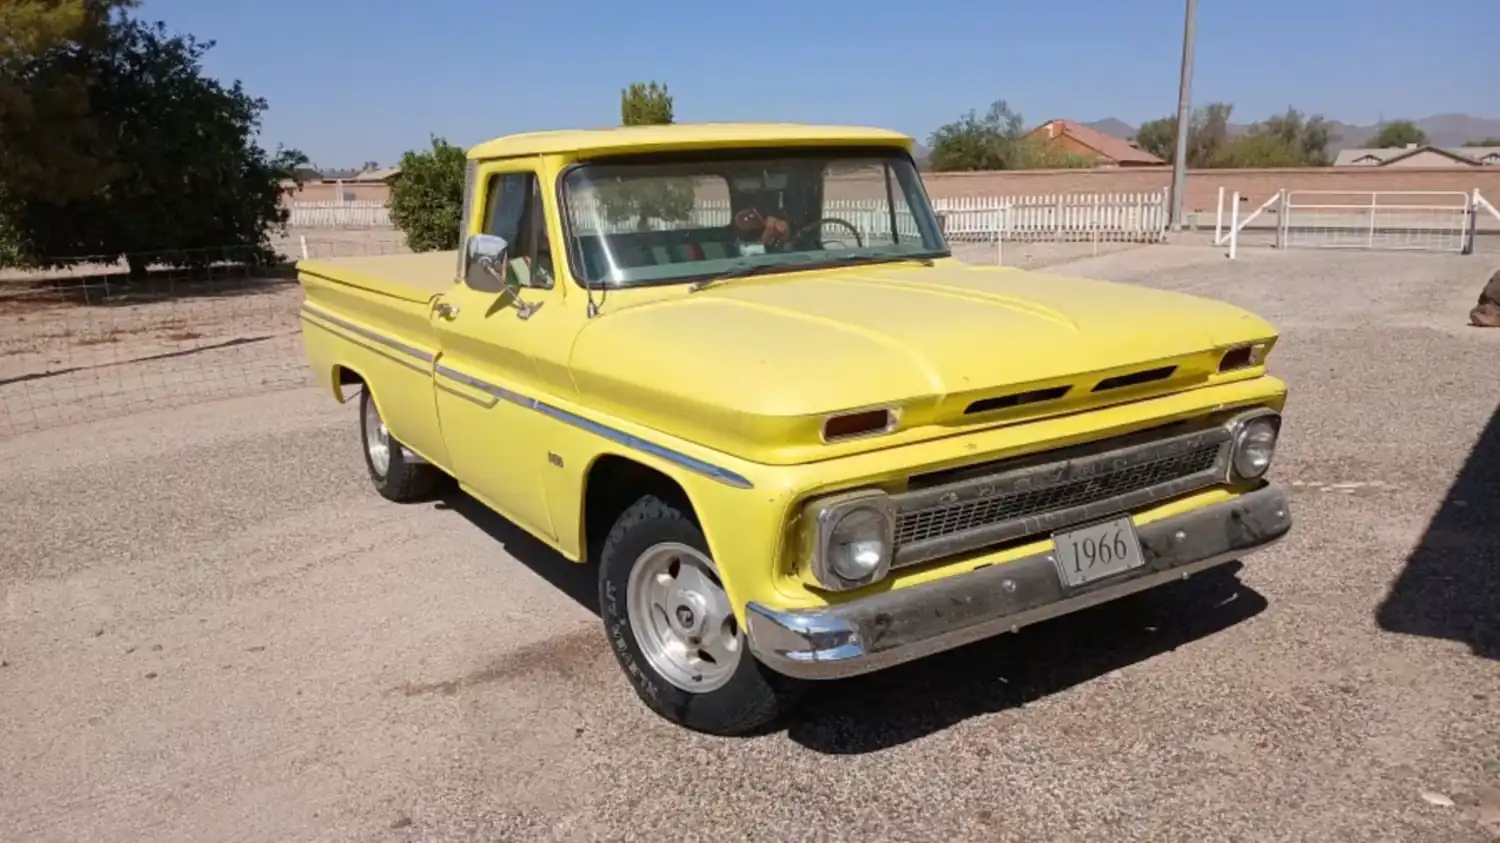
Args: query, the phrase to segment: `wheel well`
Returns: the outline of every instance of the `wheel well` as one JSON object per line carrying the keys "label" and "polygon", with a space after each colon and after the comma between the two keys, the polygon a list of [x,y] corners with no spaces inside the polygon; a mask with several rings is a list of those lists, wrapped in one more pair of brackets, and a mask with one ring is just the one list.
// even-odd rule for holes
{"label": "wheel well", "polygon": [[696,523],[697,517],[690,500],[684,489],[671,477],[655,469],[618,455],[607,454],[599,458],[591,467],[585,482],[583,551],[586,559],[595,559],[619,515],[644,495],[653,495],[675,506]]}
{"label": "wheel well", "polygon": [[342,404],[348,400],[343,387],[357,386],[363,389],[367,387],[364,378],[352,369],[336,364],[333,370],[333,380],[336,399]]}

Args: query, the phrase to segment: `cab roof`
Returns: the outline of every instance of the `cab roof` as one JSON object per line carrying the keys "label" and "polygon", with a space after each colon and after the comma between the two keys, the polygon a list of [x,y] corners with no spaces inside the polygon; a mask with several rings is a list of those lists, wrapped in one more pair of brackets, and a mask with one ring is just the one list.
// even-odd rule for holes
{"label": "cab roof", "polygon": [[701,148],[808,145],[895,145],[910,151],[915,142],[905,134],[876,127],[783,123],[689,123],[521,133],[499,137],[472,147],[466,155],[471,160],[562,154],[596,155]]}

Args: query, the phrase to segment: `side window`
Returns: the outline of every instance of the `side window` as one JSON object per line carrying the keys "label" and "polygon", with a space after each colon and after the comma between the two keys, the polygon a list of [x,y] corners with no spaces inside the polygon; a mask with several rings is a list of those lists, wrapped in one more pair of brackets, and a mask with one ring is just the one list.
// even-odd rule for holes
{"label": "side window", "polygon": [[509,245],[506,271],[507,280],[525,287],[552,288],[554,279],[551,249],[546,227],[543,198],[539,180],[533,172],[497,174],[491,177],[487,187],[482,231],[505,238]]}

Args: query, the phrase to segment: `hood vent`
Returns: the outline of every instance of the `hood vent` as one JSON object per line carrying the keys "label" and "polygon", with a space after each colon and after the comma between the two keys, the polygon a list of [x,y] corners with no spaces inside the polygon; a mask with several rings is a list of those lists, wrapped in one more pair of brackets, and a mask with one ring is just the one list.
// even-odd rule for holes
{"label": "hood vent", "polygon": [[1068,385],[1063,385],[977,400],[968,405],[964,414],[976,414],[1058,399],[1067,394],[1072,387]]}
{"label": "hood vent", "polygon": [[1168,379],[1177,369],[1176,365],[1156,368],[1123,375],[1115,376],[1101,380],[1093,389],[1094,393]]}

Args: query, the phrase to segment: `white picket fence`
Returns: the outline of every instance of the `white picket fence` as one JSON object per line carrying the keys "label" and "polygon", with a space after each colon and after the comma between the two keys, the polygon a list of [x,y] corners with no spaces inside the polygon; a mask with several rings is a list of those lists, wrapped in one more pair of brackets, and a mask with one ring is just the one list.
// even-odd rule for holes
{"label": "white picket fence", "polygon": [[[942,217],[947,238],[952,242],[1043,241],[1160,242],[1164,237],[1169,216],[1166,191],[1138,193],[1074,194],[964,197],[933,199],[933,208]],[[297,228],[391,228],[387,206],[377,201],[342,202],[289,202],[290,226]],[[851,222],[867,239],[891,236],[891,213],[882,200],[829,200],[824,214]],[[680,227],[712,227],[728,225],[731,217],[728,200],[700,200]],[[592,198],[570,202],[572,218],[590,230],[631,230],[635,222],[606,223]],[[911,213],[898,206],[895,216],[896,232],[905,237],[918,237],[918,231]],[[830,224],[828,237],[835,236],[841,227]]]}
{"label": "white picket fence", "polygon": [[337,201],[294,201],[287,204],[290,214],[288,225],[295,228],[393,228],[387,207],[384,202],[370,201],[341,202]]}

